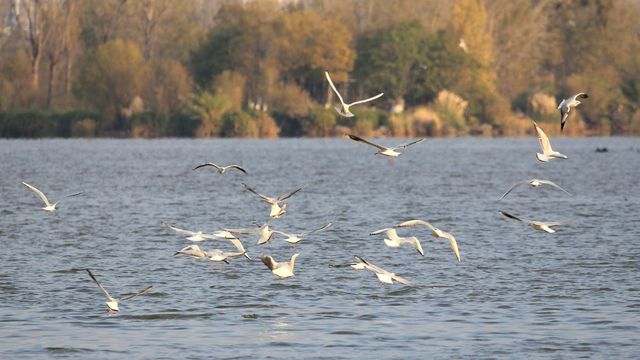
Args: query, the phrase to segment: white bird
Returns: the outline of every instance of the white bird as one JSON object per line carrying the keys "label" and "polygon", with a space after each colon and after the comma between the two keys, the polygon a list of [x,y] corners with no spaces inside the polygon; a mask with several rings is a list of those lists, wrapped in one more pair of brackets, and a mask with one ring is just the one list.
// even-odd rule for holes
{"label": "white bird", "polygon": [[268,224],[264,224],[264,225],[260,227],[260,233],[259,231],[260,236],[257,242],[257,245],[261,245],[266,243],[272,240],[273,235],[273,231],[270,229]]}
{"label": "white bird", "polygon": [[280,205],[280,201],[281,202],[286,200],[301,190],[306,186],[306,184],[299,188],[285,195],[281,195],[275,198],[268,197],[259,193],[247,185],[242,183],[246,190],[251,192],[259,196],[262,200],[262,202],[269,204],[271,208],[270,211],[270,217],[275,218],[279,218],[285,214],[287,205],[285,204]]}
{"label": "white bird", "polygon": [[328,228],[333,224],[328,223],[323,226],[317,229],[312,230],[295,234],[291,234],[276,230],[272,230],[272,233],[279,234],[285,237],[283,240],[289,243],[294,247],[299,242],[305,239],[305,237],[311,234],[322,231]]}
{"label": "white bird", "polygon": [[35,187],[25,182],[21,183],[36,193],[43,201],[45,205],[45,207],[41,209],[49,212],[53,212],[56,208],[57,204],[61,202],[64,198],[76,196],[82,194],[82,192],[79,192],[67,195],[57,202],[54,203],[50,203],[50,202],[43,192],[41,191]]}
{"label": "white bird", "polygon": [[363,264],[362,267],[375,273],[375,274],[381,283],[393,284],[393,281],[399,282],[405,285],[411,286],[415,285],[412,282],[399,276],[394,273],[385,270],[379,267],[372,264],[359,256],[354,256]]}
{"label": "white bird", "polygon": [[377,95],[367,99],[354,102],[350,103],[351,104],[346,104],[338,91],[332,81],[330,77],[328,72],[325,72],[325,75],[331,87],[336,94],[340,101],[341,106],[334,108],[341,115],[347,117],[351,117],[356,116],[348,110],[352,105],[355,105],[368,102],[376,99],[384,95],[384,92]]}
{"label": "white bird", "polygon": [[211,262],[211,268],[213,269],[214,262],[222,262],[229,263],[229,259],[236,257],[243,256],[250,260],[251,260],[244,247],[240,240],[236,238],[227,239],[236,247],[237,251],[235,252],[225,252],[219,249],[216,249],[206,252],[207,256]]}
{"label": "white bird", "polygon": [[417,250],[420,255],[424,256],[424,252],[420,242],[416,237],[399,237],[395,229],[393,228],[384,228],[370,233],[370,235],[377,235],[383,233],[389,238],[384,239],[385,244],[390,247],[398,247],[404,244],[408,244],[412,246]]}
{"label": "white bird", "polygon": [[238,165],[234,164],[225,166],[220,166],[210,162],[209,162],[202,164],[194,168],[194,170],[196,170],[200,168],[210,166],[210,167],[214,167],[220,174],[224,174],[226,170],[230,168],[234,168],[248,175],[247,171]]}
{"label": "white bird", "polygon": [[391,147],[386,147],[373,143],[362,138],[354,135],[348,135],[349,138],[355,141],[361,142],[375,147],[380,150],[375,154],[379,154],[391,157],[397,157],[402,154],[396,150],[405,148],[409,146],[414,144],[419,143],[425,140],[424,138],[411,142],[405,144],[401,144]]}
{"label": "white bird", "polygon": [[563,191],[569,195],[571,195],[570,193],[558,185],[551,181],[547,180],[533,179],[529,179],[531,180],[526,180],[518,182],[513,185],[504,193],[500,199],[501,200],[515,188],[520,185],[529,183],[528,184],[533,187],[538,187],[542,185],[548,185]]}
{"label": "white bird", "polygon": [[296,259],[299,255],[299,253],[295,253],[291,258],[289,262],[277,262],[270,256],[264,254],[261,258],[262,262],[277,276],[282,279],[289,278],[294,276],[294,267]]}
{"label": "white bird", "polygon": [[[167,226],[178,233],[181,233],[187,235],[186,239],[192,241],[197,242],[201,241],[214,239],[218,239],[225,236],[218,236],[213,234],[205,233],[201,231],[194,231],[178,228],[170,224]],[[217,234],[220,235],[222,234]]]}
{"label": "white bird", "polygon": [[153,284],[140,291],[136,293],[129,295],[123,297],[119,299],[113,298],[101,284],[97,280],[90,270],[86,268],[86,270],[91,278],[98,286],[107,298],[108,300],[106,303],[108,309],[115,312],[119,311],[118,304],[119,302],[141,295],[149,291],[153,286]]}
{"label": "white bird", "polygon": [[523,222],[525,222],[534,229],[539,231],[543,231],[549,233],[555,233],[556,231],[552,229],[552,227],[562,225],[562,223],[558,222],[547,222],[535,221],[517,217],[506,212],[500,211],[503,216]]}
{"label": "white bird", "polygon": [[532,120],[534,126],[538,136],[539,140],[543,153],[536,153],[536,157],[539,161],[546,162],[554,158],[559,158],[565,159],[569,158],[565,155],[553,150],[550,143],[549,139],[542,129],[538,126],[536,122]]}
{"label": "white bird", "polygon": [[449,240],[451,248],[453,251],[457,261],[460,263],[461,259],[455,237],[451,234],[447,232],[441,230],[435,227],[431,224],[425,221],[419,220],[410,220],[399,224],[395,225],[395,227],[403,227],[422,226],[430,229],[432,235],[436,238],[444,238]]}
{"label": "white bird", "polygon": [[185,247],[175,252],[174,255],[184,255],[189,256],[196,259],[203,259],[208,257],[208,256],[207,252],[203,250],[197,245],[193,244]]}
{"label": "white bird", "polygon": [[564,127],[570,111],[572,107],[576,107],[581,104],[581,101],[577,100],[579,98],[584,99],[588,98],[588,94],[581,92],[562,100],[558,106],[557,110],[560,110],[561,118],[561,130],[562,132]]}

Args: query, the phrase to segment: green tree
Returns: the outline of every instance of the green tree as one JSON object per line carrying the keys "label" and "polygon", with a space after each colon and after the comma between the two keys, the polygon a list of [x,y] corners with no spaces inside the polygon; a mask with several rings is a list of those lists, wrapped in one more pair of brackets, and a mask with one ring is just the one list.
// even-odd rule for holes
{"label": "green tree", "polygon": [[362,87],[370,89],[384,89],[385,93],[398,102],[402,101],[407,93],[413,85],[415,70],[423,66],[424,54],[421,50],[424,34],[420,24],[416,22],[398,24],[382,30],[369,37],[362,38],[358,44],[358,58],[356,62],[355,74]]}
{"label": "green tree", "polygon": [[129,105],[134,97],[139,96],[144,93],[149,75],[148,67],[140,50],[134,43],[117,39],[108,42],[99,47],[94,57],[87,59],[81,69],[80,74],[75,84],[75,90],[76,96],[88,104],[104,113],[107,119],[116,119],[115,130],[126,130],[125,120],[120,114],[122,109]]}

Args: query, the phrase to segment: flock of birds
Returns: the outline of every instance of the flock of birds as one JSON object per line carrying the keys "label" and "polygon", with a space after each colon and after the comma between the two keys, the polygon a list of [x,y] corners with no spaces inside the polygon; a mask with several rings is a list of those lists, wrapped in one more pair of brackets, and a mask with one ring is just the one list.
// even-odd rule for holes
{"label": "flock of birds", "polygon": [[[202,242],[208,240],[226,240],[235,248],[231,252],[220,249],[203,250],[198,244],[191,244],[174,252],[175,256],[186,256],[199,260],[209,259],[212,271],[216,262],[221,270],[223,263],[229,263],[232,258],[244,257],[252,261],[240,239],[249,235],[258,237],[256,245],[267,244],[279,236],[293,248],[311,235],[327,230],[332,226],[330,222],[312,230],[296,233],[291,233],[272,229],[270,222],[285,215],[287,206],[286,201],[305,188],[306,184],[288,193],[272,197],[262,194],[246,184],[242,183],[246,191],[256,195],[269,207],[269,220],[264,224],[242,229],[233,229],[229,228],[210,233],[183,229],[167,223],[168,228],[185,236],[190,242]],[[400,237],[397,232],[398,228],[419,227],[427,229],[434,238],[448,240],[456,261],[462,262],[456,238],[450,233],[439,229],[426,221],[414,219],[402,222],[389,227],[373,231],[369,235],[384,235],[384,245],[391,247],[409,246],[413,248],[423,257],[424,251],[420,241],[416,236]],[[411,287],[414,283],[392,272],[375,265],[357,254],[354,261],[332,266],[337,267],[350,267],[356,270],[368,270],[374,273],[381,284],[391,284],[397,282]],[[277,278],[286,279],[294,276],[295,263],[300,253],[294,253],[289,260],[279,262],[269,255],[261,255],[261,261]],[[378,154],[394,159],[402,154],[398,150],[423,142],[424,138],[404,144],[388,147],[380,145],[354,135],[348,135],[349,139],[375,147]],[[90,270],[86,269],[91,280],[96,283],[107,299],[106,304],[108,311],[119,312],[118,302],[145,294],[153,288],[152,284],[140,291],[117,298],[112,297]],[[536,157],[539,161],[546,162],[555,158],[568,159],[565,155],[553,150],[548,137],[535,122],[533,122],[543,153],[537,153]],[[350,111],[351,106],[368,102],[381,97],[383,93],[367,99],[346,104],[327,73],[325,72],[326,79],[342,104],[335,110],[341,115],[347,117],[355,116]],[[563,129],[571,108],[581,104],[577,99],[589,97],[584,92],[562,100],[558,108],[561,114],[561,130]],[[551,228],[562,224],[556,222],[545,222],[529,220],[501,211],[505,217],[524,222],[537,230],[552,233],[556,231]],[[501,196],[500,201],[518,186],[528,184],[532,187],[548,186],[569,194],[566,190],[549,180],[532,179],[515,183]],[[23,182],[22,184],[37,194],[44,203],[43,211],[53,212],[62,199],[83,194],[78,192],[67,195],[53,204],[42,191],[30,184]],[[210,162],[195,166],[194,170],[209,167],[213,168],[221,175],[231,169],[248,174],[244,168],[236,164],[222,166]]]}

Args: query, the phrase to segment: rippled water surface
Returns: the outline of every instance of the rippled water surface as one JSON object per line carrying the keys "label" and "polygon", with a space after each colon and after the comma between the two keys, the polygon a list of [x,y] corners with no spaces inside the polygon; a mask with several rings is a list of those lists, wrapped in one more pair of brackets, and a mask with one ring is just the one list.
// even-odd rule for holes
{"label": "rippled water surface", "polygon": [[[232,140],[0,140],[0,358],[295,358],[639,358],[640,352],[640,140],[616,138],[552,139],[554,147],[570,158],[539,164],[534,156],[539,149],[536,138],[517,139],[431,139],[407,149],[395,162],[373,155],[376,149],[344,139]],[[294,250],[280,238],[258,248],[255,235],[242,238],[253,261],[238,257],[220,269],[211,270],[208,262],[172,255],[189,242],[163,225],[169,222],[188,229],[212,231],[228,227],[249,227],[268,219],[268,207],[242,188],[242,181],[268,196],[285,193],[307,182],[309,186],[288,201],[287,215],[271,222],[274,228],[294,232],[333,222],[332,230],[312,236]],[[463,262],[456,263],[447,241],[433,239],[424,229],[403,229],[399,234],[419,236],[427,254],[423,257],[409,247],[390,248],[370,232],[412,218],[426,219],[457,237]],[[415,282],[418,286],[380,285],[373,273],[329,266],[351,261],[356,254]],[[119,314],[107,314],[102,295],[83,269],[90,268],[114,296],[155,285],[149,294],[121,303]],[[296,252],[300,252],[293,279],[277,280],[258,258],[266,253],[281,261]],[[539,233],[521,223],[500,217],[498,209],[536,220],[565,221],[555,234]],[[502,201],[496,201],[513,182],[534,177],[551,179],[567,189],[573,197],[552,189],[519,187]],[[64,200],[55,213],[42,212],[39,198],[20,183],[30,182],[55,199],[72,192],[84,190],[84,195]],[[231,170],[222,176],[209,169],[191,170],[204,161],[241,163],[250,173],[246,176]],[[234,249],[223,240],[202,243],[204,248]],[[608,147],[608,153],[595,153],[596,147]],[[403,140],[386,139],[379,142],[390,144]]]}

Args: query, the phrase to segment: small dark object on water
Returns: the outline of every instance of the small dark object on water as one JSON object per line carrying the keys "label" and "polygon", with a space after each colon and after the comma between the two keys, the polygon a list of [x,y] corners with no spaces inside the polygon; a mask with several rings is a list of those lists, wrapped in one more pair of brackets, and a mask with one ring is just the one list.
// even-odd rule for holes
{"label": "small dark object on water", "polygon": [[599,153],[603,153],[608,152],[608,149],[605,147],[602,148],[598,147],[597,149],[596,147],[596,152]]}

